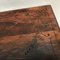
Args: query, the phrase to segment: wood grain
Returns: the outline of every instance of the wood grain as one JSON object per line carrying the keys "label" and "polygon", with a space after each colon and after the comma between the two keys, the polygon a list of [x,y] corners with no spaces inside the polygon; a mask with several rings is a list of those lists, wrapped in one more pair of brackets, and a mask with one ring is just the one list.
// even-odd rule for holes
{"label": "wood grain", "polygon": [[60,36],[59,27],[53,12],[51,6],[49,5],[45,5],[47,6],[41,6],[29,8],[23,9],[14,10],[12,11],[0,12],[0,60],[36,60],[34,59],[39,60],[60,60]]}

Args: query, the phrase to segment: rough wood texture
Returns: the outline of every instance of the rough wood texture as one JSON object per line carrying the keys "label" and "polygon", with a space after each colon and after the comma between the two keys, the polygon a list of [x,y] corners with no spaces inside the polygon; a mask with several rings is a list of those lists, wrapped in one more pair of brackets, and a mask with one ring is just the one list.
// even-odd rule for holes
{"label": "rough wood texture", "polygon": [[60,36],[59,27],[55,17],[53,13],[52,9],[50,5],[45,5],[47,6],[42,6],[29,8],[18,10],[9,11],[3,12],[0,13],[0,60],[60,60]]}

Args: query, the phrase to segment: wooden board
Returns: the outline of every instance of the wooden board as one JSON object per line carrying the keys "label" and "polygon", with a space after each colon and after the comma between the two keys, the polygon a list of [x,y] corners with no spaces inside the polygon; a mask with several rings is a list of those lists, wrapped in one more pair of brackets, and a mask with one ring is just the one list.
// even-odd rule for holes
{"label": "wooden board", "polygon": [[55,30],[59,30],[59,27],[53,12],[51,6],[49,5],[45,6],[42,6],[29,8],[17,10],[2,12],[0,14],[0,36],[11,35],[22,34],[33,33],[37,31],[37,30],[41,32],[42,31],[46,31]]}
{"label": "wooden board", "polygon": [[14,10],[12,11],[0,12],[0,60],[60,60],[60,36],[59,27],[53,12],[51,6],[49,5],[45,5],[47,6],[41,6],[29,8],[23,9]]}

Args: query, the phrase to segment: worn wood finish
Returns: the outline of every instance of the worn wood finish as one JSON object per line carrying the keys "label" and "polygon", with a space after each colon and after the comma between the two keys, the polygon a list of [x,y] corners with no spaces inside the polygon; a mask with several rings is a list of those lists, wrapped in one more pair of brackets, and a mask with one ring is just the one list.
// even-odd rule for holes
{"label": "worn wood finish", "polygon": [[45,5],[47,6],[42,6],[29,8],[17,10],[2,12],[0,12],[0,60],[36,60],[34,59],[39,60],[60,60],[60,36],[59,27],[53,12],[51,6],[49,5]]}

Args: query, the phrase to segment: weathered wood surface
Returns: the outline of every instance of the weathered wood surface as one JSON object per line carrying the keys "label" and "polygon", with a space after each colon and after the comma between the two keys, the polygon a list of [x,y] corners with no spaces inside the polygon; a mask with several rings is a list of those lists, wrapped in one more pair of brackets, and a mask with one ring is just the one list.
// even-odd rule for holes
{"label": "weathered wood surface", "polygon": [[48,5],[46,6],[36,7],[24,9],[11,11],[3,12],[0,13],[0,60],[36,60],[34,59],[39,60],[60,60],[60,36],[59,27],[55,17],[53,13],[52,9],[50,5]]}
{"label": "weathered wood surface", "polygon": [[[59,58],[60,60],[60,33],[56,31],[48,31],[46,32],[41,32],[37,35],[37,39],[36,37],[37,42],[36,43],[34,39],[36,38],[34,38],[35,34],[36,33],[21,35],[11,36],[1,37],[0,40],[0,59],[4,59],[2,60],[7,59],[5,60],[13,59],[14,60],[19,59],[20,60],[21,58],[25,59],[23,58],[28,59],[28,57],[31,58],[36,58],[34,57],[41,59],[45,60],[43,59],[49,60],[50,59],[55,60],[57,58]],[[55,59],[52,58],[54,57]]]}
{"label": "weathered wood surface", "polygon": [[[29,27],[33,28],[34,25],[36,28],[39,28],[40,31],[57,30],[60,28],[58,27],[58,23],[57,23],[56,19],[53,13],[52,9],[50,5],[47,5],[47,6],[33,7],[34,8],[20,9],[20,10],[13,10],[13,11],[2,12],[0,13],[0,27],[2,28],[0,30],[4,30],[5,29],[6,30],[7,27],[7,30],[9,29],[9,30],[12,30],[12,29],[18,29],[18,30],[21,29],[21,28],[18,27],[21,27],[24,28],[24,27],[27,27],[27,29],[29,29]],[[28,26],[26,26],[27,24]],[[31,23],[31,26],[30,26]],[[24,25],[25,25],[25,26]],[[5,28],[4,27],[5,27]],[[18,28],[19,28],[19,29]]]}

